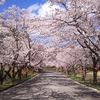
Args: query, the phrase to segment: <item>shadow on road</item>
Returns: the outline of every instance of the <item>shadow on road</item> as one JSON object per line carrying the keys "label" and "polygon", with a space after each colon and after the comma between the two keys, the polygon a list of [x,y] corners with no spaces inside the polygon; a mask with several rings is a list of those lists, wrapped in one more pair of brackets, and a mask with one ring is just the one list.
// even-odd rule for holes
{"label": "shadow on road", "polygon": [[0,100],[80,100],[78,99],[85,100],[100,100],[100,93],[93,90],[89,88],[82,85],[76,83],[70,79],[66,77],[54,72],[55,71],[45,71],[38,76],[26,82],[21,84],[6,91],[1,92],[0,95]]}

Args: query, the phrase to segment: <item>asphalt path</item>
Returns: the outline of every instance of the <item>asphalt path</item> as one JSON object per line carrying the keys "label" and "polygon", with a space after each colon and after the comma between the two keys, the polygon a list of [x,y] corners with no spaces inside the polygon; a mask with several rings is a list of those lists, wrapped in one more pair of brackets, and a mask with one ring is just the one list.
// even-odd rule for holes
{"label": "asphalt path", "polygon": [[72,80],[58,73],[51,71],[47,71],[45,72],[40,74],[34,78],[33,78],[29,80],[28,81],[16,86],[4,91],[0,92],[0,100],[100,100],[100,92],[94,89],[87,87]]}

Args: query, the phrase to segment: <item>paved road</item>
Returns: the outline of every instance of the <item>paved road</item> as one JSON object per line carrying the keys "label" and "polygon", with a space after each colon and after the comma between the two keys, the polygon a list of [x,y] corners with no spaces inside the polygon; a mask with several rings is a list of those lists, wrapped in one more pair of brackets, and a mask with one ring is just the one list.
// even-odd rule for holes
{"label": "paved road", "polygon": [[59,74],[55,72],[50,71],[46,71],[48,72],[42,73],[38,76],[24,83],[14,87],[8,90],[1,92],[0,93],[0,100],[100,100],[100,93],[94,90],[82,85],[78,84],[75,82],[66,77]]}

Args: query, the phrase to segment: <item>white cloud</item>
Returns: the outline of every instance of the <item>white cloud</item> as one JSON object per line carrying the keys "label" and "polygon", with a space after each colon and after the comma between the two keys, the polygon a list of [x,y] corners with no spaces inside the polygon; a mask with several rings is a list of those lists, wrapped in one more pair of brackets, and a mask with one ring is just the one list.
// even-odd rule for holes
{"label": "white cloud", "polygon": [[32,5],[27,8],[27,9],[29,13],[31,13],[35,11],[39,11],[37,10],[41,7],[39,6],[41,5],[35,4]]}
{"label": "white cloud", "polygon": [[38,15],[40,16],[44,16],[43,17],[47,15],[47,14],[50,15],[55,12],[55,9],[59,9],[61,8],[57,5],[55,5],[51,6],[50,2],[46,2],[48,3],[44,3],[38,11]]}
{"label": "white cloud", "polygon": [[50,2],[47,2],[45,3],[41,5],[42,4],[38,5],[40,4],[35,4],[27,8],[28,12],[34,15],[45,17],[47,15],[51,15],[53,12],[54,14],[56,10],[54,9],[64,9],[62,8],[58,5],[53,5],[52,7]]}

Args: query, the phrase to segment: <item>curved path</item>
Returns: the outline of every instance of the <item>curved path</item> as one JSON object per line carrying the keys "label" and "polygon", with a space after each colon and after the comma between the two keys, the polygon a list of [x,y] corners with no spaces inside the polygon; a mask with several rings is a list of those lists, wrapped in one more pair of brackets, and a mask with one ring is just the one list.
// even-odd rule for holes
{"label": "curved path", "polygon": [[0,92],[0,100],[100,100],[100,92],[97,91],[80,84],[77,83],[68,78],[67,78],[64,76],[52,71],[47,71],[45,72],[40,74],[34,78],[33,78],[30,80],[21,84],[9,89],[2,92]]}

